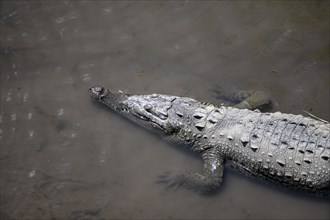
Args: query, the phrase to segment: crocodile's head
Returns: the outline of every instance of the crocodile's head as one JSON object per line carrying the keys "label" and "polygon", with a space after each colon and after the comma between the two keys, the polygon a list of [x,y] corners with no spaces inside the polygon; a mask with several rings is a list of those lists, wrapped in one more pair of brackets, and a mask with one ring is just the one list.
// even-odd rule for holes
{"label": "crocodile's head", "polygon": [[99,101],[108,106],[117,112],[134,121],[140,125],[147,128],[157,132],[168,134],[171,134],[175,131],[168,119],[168,111],[172,106],[172,102],[177,98],[174,96],[162,95],[158,94],[146,95],[135,95],[125,94],[121,92],[113,92],[103,87],[96,86],[89,89],[93,99]]}

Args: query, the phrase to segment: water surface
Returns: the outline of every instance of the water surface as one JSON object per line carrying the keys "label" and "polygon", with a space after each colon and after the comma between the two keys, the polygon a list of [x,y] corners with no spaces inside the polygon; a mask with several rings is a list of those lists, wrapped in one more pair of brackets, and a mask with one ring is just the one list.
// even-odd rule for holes
{"label": "water surface", "polygon": [[163,185],[156,183],[158,176],[168,171],[179,172],[190,170],[201,171],[201,161],[199,157],[166,142],[92,101],[88,93],[88,88],[97,84],[116,90],[132,93],[160,93],[191,97],[205,101],[218,103],[214,89],[223,88],[230,90],[258,89],[269,93],[274,101],[273,110],[302,115],[305,110],[326,120],[330,119],[329,108],[329,3],[325,1],[211,1],[207,2],[193,1],[36,1],[1,1],[1,8],[1,159],[1,219],[330,219],[329,200],[281,189],[272,185],[259,182],[226,170],[221,190],[210,196],[202,196],[186,189],[165,190]]}

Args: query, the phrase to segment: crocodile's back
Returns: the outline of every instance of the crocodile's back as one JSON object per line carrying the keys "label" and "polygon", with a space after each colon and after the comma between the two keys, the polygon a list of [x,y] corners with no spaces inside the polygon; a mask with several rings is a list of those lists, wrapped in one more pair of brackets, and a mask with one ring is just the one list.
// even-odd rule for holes
{"label": "crocodile's back", "polygon": [[329,159],[330,149],[330,125],[310,118],[297,115],[278,113],[263,113],[232,108],[221,108],[223,113],[222,119],[216,126],[213,133],[217,136],[221,136],[223,140],[228,139],[220,147],[226,158],[253,175],[268,179],[288,186],[294,188],[298,188],[323,193],[329,193],[330,175],[330,163]]}

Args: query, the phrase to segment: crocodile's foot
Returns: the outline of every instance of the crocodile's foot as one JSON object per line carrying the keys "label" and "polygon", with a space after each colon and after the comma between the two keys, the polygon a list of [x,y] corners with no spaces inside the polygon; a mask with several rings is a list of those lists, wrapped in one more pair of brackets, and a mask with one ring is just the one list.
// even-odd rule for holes
{"label": "crocodile's foot", "polygon": [[223,172],[223,162],[224,160],[220,153],[217,149],[213,148],[209,148],[202,153],[203,163],[203,173],[193,172],[189,172],[178,175],[174,175],[170,173],[166,173],[160,176],[158,183],[165,183],[167,187],[165,188],[173,188],[177,189],[178,187],[182,186],[188,189],[193,190],[200,193],[208,193],[217,189],[221,185]]}
{"label": "crocodile's foot", "polygon": [[252,109],[259,109],[265,106],[265,105],[269,105],[271,102],[270,96],[264,92],[260,91],[243,91],[244,95],[245,98],[237,104],[234,106],[237,108],[254,110]]}
{"label": "crocodile's foot", "polygon": [[182,174],[176,174],[178,175],[168,172],[165,173],[161,175],[160,175],[158,180],[157,183],[164,184],[165,184],[165,189],[168,190],[176,190],[181,187],[183,187],[186,189],[194,191],[198,193],[206,194],[218,188],[221,182],[217,179],[215,183],[212,178],[211,180],[209,177],[202,175],[204,174],[194,172],[190,172]]}
{"label": "crocodile's foot", "polygon": [[247,109],[252,110],[257,109],[262,110],[265,106],[269,106],[271,104],[271,100],[270,96],[266,93],[262,91],[249,90],[243,91],[226,91],[219,87],[214,90],[212,90],[216,93],[216,97],[222,101],[226,103],[234,104],[234,107],[242,109]]}
{"label": "crocodile's foot", "polygon": [[165,184],[165,189],[167,190],[172,189],[176,190],[180,187],[184,185],[184,181],[183,180],[182,175],[176,175],[170,172],[166,172],[163,174],[158,176],[158,180],[156,182],[161,184]]}

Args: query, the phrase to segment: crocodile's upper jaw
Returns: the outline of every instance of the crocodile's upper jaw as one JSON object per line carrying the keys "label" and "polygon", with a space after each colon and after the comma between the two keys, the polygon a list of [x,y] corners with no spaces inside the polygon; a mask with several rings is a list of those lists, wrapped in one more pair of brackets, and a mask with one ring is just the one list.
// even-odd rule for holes
{"label": "crocodile's upper jaw", "polygon": [[169,96],[156,94],[148,95],[131,95],[125,94],[121,92],[112,92],[105,88],[98,86],[96,86],[89,89],[91,95],[93,99],[99,101],[104,104],[128,118],[134,121],[140,125],[147,128],[157,132],[162,132],[168,134],[172,133],[173,129],[169,122],[168,117],[168,111],[172,106],[172,102],[177,98],[174,96]]}
{"label": "crocodile's upper jaw", "polygon": [[120,92],[113,92],[103,87],[97,86],[93,87],[92,86],[89,90],[92,97],[95,100],[105,104],[114,110],[118,112],[120,112],[125,111],[126,107],[124,103],[128,98],[130,96]]}

